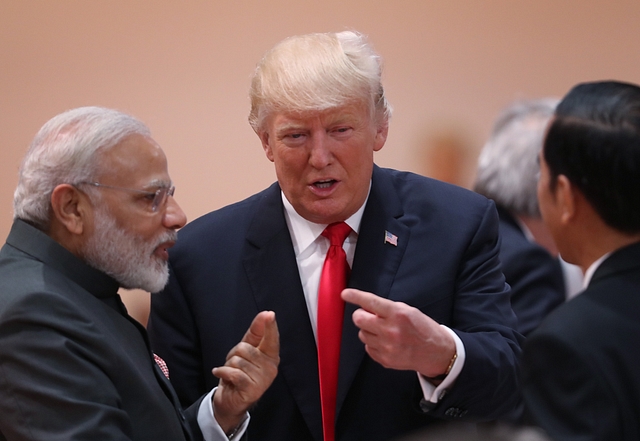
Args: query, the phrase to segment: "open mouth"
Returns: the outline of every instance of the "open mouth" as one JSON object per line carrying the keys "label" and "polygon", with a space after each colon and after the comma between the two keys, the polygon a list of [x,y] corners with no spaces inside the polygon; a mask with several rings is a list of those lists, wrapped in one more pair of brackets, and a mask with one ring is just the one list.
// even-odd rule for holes
{"label": "open mouth", "polygon": [[156,247],[154,254],[155,254],[164,260],[168,260],[168,250],[175,245],[175,241],[168,241],[170,242],[166,242],[162,243]]}
{"label": "open mouth", "polygon": [[314,186],[319,189],[327,189],[329,188],[337,182],[338,181],[331,179],[333,180],[328,180],[318,181],[312,184]]}

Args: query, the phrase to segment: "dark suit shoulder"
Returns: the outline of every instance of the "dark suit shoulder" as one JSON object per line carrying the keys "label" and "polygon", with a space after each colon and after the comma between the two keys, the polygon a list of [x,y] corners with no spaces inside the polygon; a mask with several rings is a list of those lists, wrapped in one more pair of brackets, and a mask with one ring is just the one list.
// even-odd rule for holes
{"label": "dark suit shoulder", "polygon": [[[408,171],[402,171],[386,168],[380,168],[380,176],[384,176],[391,181],[399,193],[405,195],[409,196],[408,199],[421,199],[425,196],[448,196],[473,203],[487,204],[487,198],[477,193],[462,187]],[[421,189],[424,193],[420,192]]]}
{"label": "dark suit shoulder", "polygon": [[99,302],[94,296],[84,291],[70,279],[44,263],[9,245],[5,245],[0,255],[0,293],[0,315],[7,313],[18,305],[25,305],[30,311],[44,311],[48,315],[52,315],[49,309],[51,306],[61,302],[78,310],[78,303],[89,302]]}
{"label": "dark suit shoulder", "polygon": [[[633,292],[615,290],[615,283],[604,284],[598,289],[589,288],[571,300],[552,311],[538,328],[530,334],[525,343],[524,349],[525,353],[543,350],[550,341],[579,353],[583,359],[592,364],[603,364],[610,366],[602,371],[616,372],[617,357],[634,358],[633,369],[640,363],[640,353],[629,349],[636,346],[640,335],[640,324],[637,319],[640,315],[640,298],[636,295],[637,289]],[[605,352],[608,357],[602,357]]]}
{"label": "dark suit shoulder", "polygon": [[436,217],[440,220],[445,221],[451,226],[451,219],[459,218],[467,221],[458,223],[465,226],[476,224],[472,220],[476,217],[476,221],[486,214],[488,207],[495,204],[484,196],[464,188],[414,173],[389,169],[374,169],[374,186],[384,195],[396,195],[402,212],[406,216],[414,216],[416,220],[420,219],[424,220]]}

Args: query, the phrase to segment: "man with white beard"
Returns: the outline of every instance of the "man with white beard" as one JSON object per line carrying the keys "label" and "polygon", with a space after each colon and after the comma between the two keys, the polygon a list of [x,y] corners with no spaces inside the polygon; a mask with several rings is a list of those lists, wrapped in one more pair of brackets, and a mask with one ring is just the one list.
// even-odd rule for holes
{"label": "man with white beard", "polygon": [[274,380],[279,362],[279,337],[273,311],[259,312],[242,341],[230,351],[225,365],[212,371],[221,383],[183,412],[168,379],[149,348],[145,329],[128,315],[117,292],[119,288],[138,288],[152,292],[161,290],[168,280],[167,251],[176,241],[176,232],[187,220],[173,196],[174,192],[164,153],[151,137],[148,128],[133,117],[111,109],[88,107],[66,111],[47,122],[37,134],[21,166],[19,181],[14,197],[14,224],[0,255],[0,440],[126,439],[131,440],[221,440],[241,438],[249,421],[247,412]]}

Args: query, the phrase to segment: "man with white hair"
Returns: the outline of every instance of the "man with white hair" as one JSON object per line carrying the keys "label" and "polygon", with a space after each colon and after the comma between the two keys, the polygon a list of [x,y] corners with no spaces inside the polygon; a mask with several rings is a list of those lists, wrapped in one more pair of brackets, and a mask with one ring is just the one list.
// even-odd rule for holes
{"label": "man with white hair", "polygon": [[473,192],[409,173],[379,168],[374,163],[374,153],[385,145],[391,112],[381,84],[381,60],[361,34],[350,31],[292,37],[276,45],[260,62],[252,79],[250,122],[276,172],[277,183],[254,196],[196,220],[179,232],[180,241],[170,254],[171,277],[166,289],[153,297],[149,326],[154,347],[175,374],[171,378],[182,401],[190,402],[216,382],[203,373],[223,361],[228,350],[256,312],[265,308],[277,312],[281,341],[281,363],[277,378],[252,412],[248,433],[252,441],[386,440],[441,420],[491,420],[507,412],[517,401],[516,363],[521,336],[514,330],[516,323],[499,263],[497,217],[493,203]]}
{"label": "man with white hair", "polygon": [[47,122],[37,134],[24,158],[14,199],[14,225],[0,253],[0,440],[196,440],[225,440],[230,433],[243,434],[247,423],[246,410],[254,404],[276,375],[278,360],[278,333],[273,312],[259,312],[246,335],[212,373],[221,379],[218,389],[202,396],[184,413],[167,378],[149,348],[145,328],[129,316],[117,292],[120,287],[159,291],[168,280],[168,251],[175,243],[177,230],[187,222],[184,214],[173,197],[174,188],[168,173],[166,156],[142,123],[130,116],[111,109],[88,107],[66,111]]}
{"label": "man with white hair", "polygon": [[496,120],[491,134],[479,156],[474,190],[495,201],[500,219],[500,233],[501,239],[500,258],[507,283],[511,286],[511,303],[518,320],[518,329],[524,336],[536,328],[547,314],[565,301],[565,285],[561,262],[558,258],[555,244],[541,217],[537,199],[537,181],[539,172],[538,155],[541,149],[546,128],[557,104],[557,99],[548,98],[515,102],[503,110]]}

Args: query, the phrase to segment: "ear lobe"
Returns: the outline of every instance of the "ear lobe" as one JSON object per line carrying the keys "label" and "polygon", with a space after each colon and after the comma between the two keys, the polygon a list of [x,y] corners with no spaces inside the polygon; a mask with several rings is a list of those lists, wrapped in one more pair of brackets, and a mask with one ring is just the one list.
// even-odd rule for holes
{"label": "ear lobe", "polygon": [[79,235],[83,233],[85,225],[88,207],[88,203],[87,198],[82,195],[77,188],[69,184],[62,184],[55,187],[51,195],[51,203],[54,219],[72,234]]}

